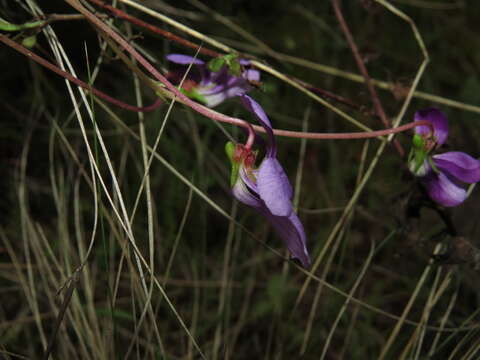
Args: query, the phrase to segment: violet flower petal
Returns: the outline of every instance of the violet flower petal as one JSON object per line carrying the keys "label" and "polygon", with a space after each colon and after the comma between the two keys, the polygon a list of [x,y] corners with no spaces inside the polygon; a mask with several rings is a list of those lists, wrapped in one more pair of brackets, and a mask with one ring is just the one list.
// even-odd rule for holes
{"label": "violet flower petal", "polygon": [[257,186],[260,197],[264,202],[273,215],[280,216],[289,216],[293,211],[292,202],[291,204],[292,189],[287,176],[277,159],[272,157],[266,157],[258,170],[257,181]]}
{"label": "violet flower petal", "polygon": [[268,132],[268,129],[272,130],[272,126],[265,112],[261,106],[254,100],[249,96],[244,94],[241,98],[242,103],[245,107],[248,110],[254,114],[265,128]]}
{"label": "violet flower petal", "polygon": [[[416,121],[426,120],[431,122],[433,126],[434,130],[434,135],[436,138],[438,145],[442,145],[445,142],[448,135],[448,121],[444,113],[438,109],[434,108],[427,108],[416,112],[414,119]],[[415,133],[422,135],[427,135],[431,133],[430,127],[426,126],[419,126],[415,128]]]}
{"label": "violet flower petal", "polygon": [[[247,68],[242,72],[242,76],[246,79],[252,81],[259,81],[260,79],[260,71],[254,69],[248,68]],[[250,65],[250,61],[246,59],[239,59],[239,63],[243,66],[245,67]]]}
{"label": "violet flower petal", "polygon": [[266,208],[260,211],[267,219],[274,228],[283,241],[293,258],[298,259],[305,268],[310,269],[311,263],[306,244],[306,235],[302,224],[297,216],[293,211],[288,217],[276,216],[272,214]]}
{"label": "violet flower petal", "polygon": [[243,78],[250,81],[260,81],[260,73],[258,70],[250,69],[246,69],[242,74]]}
{"label": "violet flower petal", "polygon": [[253,113],[261,124],[265,129],[269,138],[270,146],[267,147],[266,156],[269,157],[276,157],[276,146],[271,123],[262,107],[254,100],[248,95],[244,94],[244,95],[240,96],[241,102],[244,107],[249,111]]}
{"label": "violet flower petal", "polygon": [[197,58],[192,57],[187,55],[179,54],[170,54],[166,56],[166,59],[174,63],[185,65],[188,65],[192,63],[198,65],[203,65],[206,63],[205,62]]}
{"label": "violet flower petal", "polygon": [[442,173],[437,174],[432,171],[429,174],[421,178],[421,180],[425,187],[430,197],[436,202],[446,207],[451,207],[456,206],[462,203],[467,197],[467,192],[462,188],[457,185],[449,179],[446,175]]}
{"label": "violet flower petal", "polygon": [[446,174],[456,179],[466,183],[474,183],[480,181],[480,161],[463,152],[446,152],[448,153],[438,154],[433,156],[433,160],[438,169],[442,171]]}

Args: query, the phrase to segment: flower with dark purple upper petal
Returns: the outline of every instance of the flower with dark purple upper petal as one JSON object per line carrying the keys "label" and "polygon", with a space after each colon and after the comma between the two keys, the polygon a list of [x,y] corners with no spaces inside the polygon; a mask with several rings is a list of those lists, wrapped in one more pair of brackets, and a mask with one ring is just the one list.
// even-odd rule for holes
{"label": "flower with dark purple upper petal", "polygon": [[480,181],[480,161],[463,152],[448,152],[431,156],[431,152],[446,142],[448,134],[448,121],[444,113],[435,108],[429,108],[423,110],[417,111],[415,115],[415,121],[426,120],[431,122],[433,127],[433,135],[428,126],[420,126],[415,128],[414,145],[414,149],[411,154],[409,163],[410,169],[414,175],[419,177],[431,199],[443,206],[450,207],[456,206],[462,203],[468,196],[467,191],[459,185],[463,183],[467,183],[471,184]]}
{"label": "flower with dark purple upper petal", "polygon": [[227,143],[226,150],[232,164],[232,193],[237,200],[255,209],[267,219],[282,239],[292,256],[300,261],[305,268],[309,268],[311,263],[306,244],[306,236],[303,226],[295,212],[291,200],[293,192],[287,176],[276,157],[277,149],[270,121],[260,105],[247,95],[243,95],[239,98],[246,109],[253,113],[267,132],[268,138],[265,157],[258,168],[253,167],[257,154],[240,144]]}
{"label": "flower with dark purple upper petal", "polygon": [[[209,107],[214,107],[229,98],[242,95],[253,89],[252,84],[260,81],[260,71],[249,68],[250,62],[244,59],[238,59],[230,54],[223,57],[215,59],[208,64],[201,60],[190,56],[179,54],[170,54],[165,57],[170,61],[174,63],[187,66],[193,64],[185,80],[182,85],[181,91],[186,95],[193,99],[202,103]],[[186,69],[184,68],[179,71],[167,73],[167,78],[176,83],[180,83]]]}

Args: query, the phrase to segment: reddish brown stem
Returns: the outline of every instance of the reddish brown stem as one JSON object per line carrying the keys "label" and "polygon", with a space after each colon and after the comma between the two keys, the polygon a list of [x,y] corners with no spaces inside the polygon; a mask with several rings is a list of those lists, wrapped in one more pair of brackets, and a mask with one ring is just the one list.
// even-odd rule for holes
{"label": "reddish brown stem", "polygon": [[0,41],[50,70],[74,83],[79,86],[95,94],[96,96],[127,110],[135,112],[146,112],[151,111],[159,107],[163,103],[159,98],[151,105],[144,107],[138,107],[124,103],[94,88],[83,81],[66,72],[24,47],[8,38],[7,36],[0,34]]}
{"label": "reddish brown stem", "polygon": [[[433,130],[430,122],[426,121],[416,121],[396,128],[367,132],[339,133],[325,133],[301,132],[277,129],[273,129],[274,135],[296,138],[335,140],[347,140],[373,138],[402,132],[417,126],[427,125]],[[140,108],[125,104],[113,98],[94,88],[92,88],[87,84],[68,73],[58,68],[58,67],[11,40],[7,37],[0,34],[0,40],[9,46],[32,59],[41,65],[87,90],[91,90],[94,94],[123,108],[134,111],[148,111],[158,107],[159,100],[152,105],[146,107]],[[196,107],[206,109],[210,114],[203,112],[203,114],[210,117],[215,120],[220,121],[247,128],[249,135],[246,146],[251,146],[253,142],[253,130],[260,132],[265,132],[264,128],[259,126],[253,126],[249,123],[243,120],[232,118],[222,114],[217,113],[212,110],[204,108],[200,105],[196,103]]]}
{"label": "reddish brown stem", "polygon": [[[237,118],[233,118],[214,111],[195,102],[188,98],[183,94],[162,75],[126,41],[78,3],[73,0],[67,0],[69,3],[80,11],[91,21],[120,44],[124,49],[135,57],[156,79],[160,81],[176,96],[197,112],[214,120],[229,123],[238,126],[246,127],[249,131],[249,138],[246,145],[251,145],[253,136],[253,130],[261,132],[265,132],[265,128],[258,126],[253,126],[249,123],[243,120]],[[432,125],[427,121],[417,121],[392,129],[388,129],[364,133],[335,133],[331,134],[321,133],[308,133],[292,131],[273,129],[275,135],[299,138],[320,139],[348,139],[346,140],[358,139],[373,138],[402,132],[417,126],[425,125],[430,126],[433,132]],[[86,89],[91,91],[98,96],[130,110],[139,111],[151,108],[152,107],[139,108],[124,104],[113,98],[91,87],[87,84],[35,54],[29,50],[14,42],[7,37],[0,34],[0,41],[11,47],[47,68],[74,83]]]}
{"label": "reddish brown stem", "polygon": [[[174,41],[186,47],[194,49],[205,55],[213,57],[221,56],[222,54],[210,49],[202,47],[183,38],[155,26],[130,15],[123,11],[105,3],[101,0],[88,0],[91,2],[109,11],[116,16],[130,22],[135,25],[146,29],[162,36],[169,40]],[[345,98],[320,88],[316,87],[301,80],[292,77],[291,79],[307,89],[325,98],[348,106],[361,112],[371,116],[373,114],[369,111],[366,111],[364,108]]]}
{"label": "reddish brown stem", "polygon": [[174,41],[184,46],[197,50],[201,53],[208,56],[215,57],[223,55],[211,49],[200,47],[196,44],[189,41],[168,31],[159,28],[155,26],[145,22],[122,11],[100,0],[88,0],[91,2],[109,11],[116,16],[123,19],[128,21],[138,26],[143,27],[152,32],[160,35],[164,37],[169,40]]}

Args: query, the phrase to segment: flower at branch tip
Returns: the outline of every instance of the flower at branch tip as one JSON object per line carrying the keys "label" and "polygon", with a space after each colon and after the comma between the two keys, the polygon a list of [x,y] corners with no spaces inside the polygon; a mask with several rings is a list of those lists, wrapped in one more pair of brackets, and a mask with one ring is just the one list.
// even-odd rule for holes
{"label": "flower at branch tip", "polygon": [[284,242],[292,257],[299,260],[305,268],[309,268],[311,263],[306,244],[306,236],[303,226],[293,208],[291,200],[293,192],[287,176],[276,157],[276,145],[270,122],[260,105],[247,95],[242,95],[240,98],[243,105],[254,114],[266,131],[268,136],[268,143],[266,141],[265,156],[258,168],[254,167],[257,153],[240,144],[227,143],[226,151],[232,165],[231,183],[233,196],[239,201],[253,208],[267,219]]}
{"label": "flower at branch tip", "polygon": [[254,84],[258,83],[260,79],[260,71],[250,68],[250,61],[243,59],[239,59],[234,55],[227,55],[216,58],[207,63],[197,58],[180,54],[170,54],[166,56],[168,61],[185,66],[181,71],[168,72],[167,77],[173,82],[178,84],[182,79],[188,65],[193,64],[185,79],[180,90],[187,96],[209,107],[214,107],[229,98],[243,95],[254,88]]}
{"label": "flower at branch tip", "polygon": [[467,199],[468,193],[460,184],[465,183],[472,184],[480,181],[480,161],[463,152],[448,152],[440,154],[431,155],[432,152],[446,141],[448,134],[448,120],[443,112],[435,108],[429,108],[423,110],[417,111],[415,115],[415,121],[425,120],[430,121],[433,127],[433,135],[429,126],[419,126],[415,128],[415,133],[413,141],[413,148],[410,154],[409,161],[409,167],[411,172],[420,179],[431,199],[443,206],[448,207],[457,206]]}

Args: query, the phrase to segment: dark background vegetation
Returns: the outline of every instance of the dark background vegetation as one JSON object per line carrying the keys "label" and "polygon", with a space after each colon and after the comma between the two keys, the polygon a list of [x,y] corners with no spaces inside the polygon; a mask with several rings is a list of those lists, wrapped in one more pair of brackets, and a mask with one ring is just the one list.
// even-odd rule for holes
{"label": "dark background vegetation", "polygon": [[[214,123],[178,103],[170,116],[158,150],[185,177],[255,235],[255,240],[197,196],[193,195],[184,229],[178,234],[189,196],[189,188],[157,161],[153,161],[150,173],[155,239],[155,273],[207,358],[262,359],[318,359],[345,298],[312,280],[298,306],[294,303],[307,276],[261,245],[258,240],[283,252],[282,244],[263,219],[244,206],[233,207],[229,187],[229,166],[222,147],[227,139]],[[45,347],[41,332],[50,340],[65,293],[56,293],[82,261],[77,242],[88,246],[94,219],[93,195],[80,169],[88,169],[89,160],[64,80],[2,44],[0,55],[1,81],[0,176],[0,349],[5,358],[17,358],[12,353],[35,359],[40,357]],[[337,251],[330,250],[315,274],[348,293],[365,263],[370,266],[354,295],[364,303],[350,302],[326,351],[326,359],[377,359],[398,321],[364,306],[368,304],[393,315],[401,316],[438,243],[448,259],[455,239],[444,235],[445,223],[434,209],[422,208],[420,219],[405,218],[406,200],[423,194],[392,146],[388,147],[336,240]],[[56,339],[52,358],[123,358],[132,343],[131,358],[200,358],[156,287],[151,301],[155,315],[138,324],[145,300],[133,254],[119,225],[106,219],[114,214],[104,195],[98,195],[103,204],[95,246],[80,281]],[[398,1],[390,2],[409,15],[417,25],[432,59],[418,87],[421,91],[465,104],[478,105],[480,49],[480,7],[476,1]],[[205,3],[276,51],[357,74],[358,70],[328,1],[219,1]],[[417,355],[415,346],[405,356],[409,359],[473,359],[478,357],[478,276],[473,258],[453,259],[462,264],[434,263],[407,317],[418,323],[426,312],[429,326],[472,327],[448,332],[426,329]],[[315,261],[355,189],[359,173],[372,159],[380,142],[371,140],[364,164],[361,155],[366,142],[358,141],[307,141],[298,211],[306,229],[309,249]],[[405,93],[423,58],[409,25],[373,1],[343,1],[343,11],[372,77],[391,83],[391,90],[378,90],[386,112],[392,118],[399,112]],[[165,1],[158,9],[188,26],[259,59],[282,72],[346,98],[365,109],[372,110],[371,98],[364,84],[280,60],[268,54],[191,3],[183,1]],[[110,50],[100,53],[99,38],[94,28],[82,19],[51,24],[81,79],[89,80],[85,44],[91,69],[100,54],[105,58],[94,86],[127,103],[135,104],[132,73]],[[250,93],[266,110],[276,128],[300,130],[307,113],[309,132],[342,132],[359,130],[286,83],[262,73],[263,88]],[[96,105],[95,120],[101,129],[130,214],[144,173],[140,144]],[[447,148],[479,156],[479,111],[414,98],[402,122],[410,122],[418,109],[436,105],[448,115],[451,129]],[[458,233],[473,246],[478,246],[479,192],[475,190],[462,206],[444,211]],[[187,49],[133,26],[133,41],[155,59],[157,68],[168,69],[164,56],[172,51],[194,55],[194,49]],[[293,185],[299,164],[300,140],[279,138],[279,157]],[[404,323],[385,358],[398,359],[411,340],[418,345],[422,327]],[[132,226],[139,249],[148,258],[147,206],[143,195]],[[33,19],[22,1],[0,1],[0,17],[16,24]],[[153,144],[166,113],[167,105],[144,116],[148,144]],[[383,128],[379,118],[333,103],[372,129]],[[46,14],[75,12],[63,1],[36,1]],[[110,106],[123,122],[138,134],[139,124],[137,114]],[[234,98],[215,109],[227,115],[249,117]],[[118,5],[128,13],[194,41],[177,30],[131,8]],[[448,277],[449,282],[432,310],[425,305],[434,288]],[[51,48],[41,33],[34,52],[52,61]],[[143,104],[153,103],[156,94],[143,86]],[[111,190],[111,180],[102,155],[98,163]],[[411,137],[403,134],[396,137],[408,152]],[[82,108],[92,145],[95,141],[86,110]],[[114,24],[126,35],[126,22],[115,18]],[[376,245],[375,256],[367,262],[372,241]],[[439,340],[436,350],[428,354],[438,334]],[[225,126],[228,131],[242,139],[235,129]],[[162,344],[153,333],[156,323]],[[171,272],[165,270],[173,253]],[[113,295],[118,273],[118,291]],[[78,160],[68,151],[67,142]],[[155,7],[155,0],[144,4]]]}

